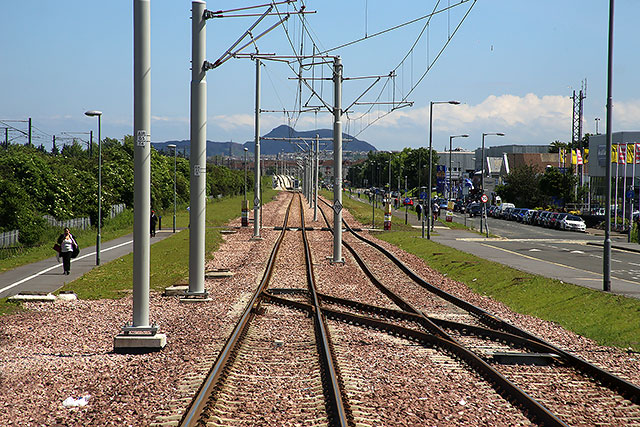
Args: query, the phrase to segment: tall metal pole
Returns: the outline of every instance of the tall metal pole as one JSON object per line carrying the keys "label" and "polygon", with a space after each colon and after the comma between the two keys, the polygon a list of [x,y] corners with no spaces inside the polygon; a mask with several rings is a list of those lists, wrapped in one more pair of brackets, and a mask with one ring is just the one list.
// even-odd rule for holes
{"label": "tall metal pole", "polygon": [[205,2],[200,0],[193,0],[192,5],[192,61],[190,129],[190,195],[189,260],[189,289],[186,295],[187,299],[195,300],[189,297],[206,298],[207,294],[204,286],[205,266],[206,200],[206,128],[207,124],[206,71],[203,66],[206,58],[206,22],[204,18]]}
{"label": "tall metal pole", "polygon": [[101,146],[101,113],[98,117],[98,151],[99,155],[98,162],[98,215],[97,226],[96,249],[96,265],[100,265],[101,245],[101,191],[102,187],[101,182],[101,167],[102,163]]}
{"label": "tall metal pole", "polygon": [[173,233],[177,232],[176,231],[176,225],[177,203],[177,146],[174,146],[174,199],[174,203],[173,224]]}
{"label": "tall metal pole", "polygon": [[[429,134],[429,154],[428,177],[427,202],[428,206],[427,231],[427,239],[430,239],[430,234],[431,224],[433,220],[432,215],[431,190],[432,188],[432,126],[433,106],[434,102],[432,100],[430,103],[430,111]],[[422,238],[424,238],[424,224],[422,230]]]}
{"label": "tall metal pole", "polygon": [[246,203],[247,197],[247,154],[248,150],[245,146],[244,151],[244,192],[243,201],[245,201]]}
{"label": "tall metal pole", "polygon": [[150,224],[151,199],[150,194],[150,157],[151,152],[150,141],[151,98],[150,59],[150,0],[134,0],[134,133],[136,140],[134,151],[134,211],[133,244],[134,248],[133,277],[133,328],[149,326]]}
{"label": "tall metal pole", "polygon": [[254,195],[254,231],[253,238],[260,238],[260,222],[261,210],[260,187],[261,183],[260,164],[260,63],[261,65],[260,59],[255,59],[256,63],[255,102],[255,127],[254,144],[255,172]]}
{"label": "tall metal pole", "polygon": [[448,197],[449,195],[448,200],[452,200],[452,140],[455,136],[450,136],[449,163],[449,176]]}
{"label": "tall metal pole", "polygon": [[613,36],[614,14],[614,0],[610,0],[608,43],[607,87],[607,97],[606,110],[607,114],[606,121],[606,180],[605,231],[604,249],[603,258],[603,289],[606,293],[611,291],[611,239],[610,235],[611,231],[611,160],[612,134],[612,84],[613,62]]}
{"label": "tall metal pole", "polygon": [[341,242],[342,238],[342,126],[341,122],[342,108],[341,102],[342,92],[342,69],[341,58],[338,56],[334,58],[334,71],[333,75],[334,85],[334,119],[333,138],[334,160],[334,193],[333,197],[334,201],[333,206],[334,213],[333,254],[333,262],[343,262]]}
{"label": "tall metal pole", "polygon": [[315,175],[314,171],[315,167],[314,156],[314,151],[313,142],[310,142],[308,157],[309,161],[309,185],[308,189],[309,197],[309,208],[313,207],[314,199],[315,180],[314,179]]}
{"label": "tall metal pole", "polygon": [[[486,134],[484,132],[482,135],[482,144],[481,159],[482,163],[481,172],[481,195],[484,195],[485,188],[484,188],[485,162],[485,144],[484,142]],[[481,210],[480,221],[480,232],[482,233],[483,228],[484,206],[484,202],[482,202],[483,209]]]}
{"label": "tall metal pole", "polygon": [[318,182],[319,172],[318,174],[319,164],[318,154],[319,148],[319,136],[320,135],[316,134],[315,143],[315,157],[314,162],[315,166],[314,171],[314,221],[317,221],[318,197]]}
{"label": "tall metal pole", "polygon": [[28,119],[28,142],[30,148],[32,145],[32,119],[30,116]]}

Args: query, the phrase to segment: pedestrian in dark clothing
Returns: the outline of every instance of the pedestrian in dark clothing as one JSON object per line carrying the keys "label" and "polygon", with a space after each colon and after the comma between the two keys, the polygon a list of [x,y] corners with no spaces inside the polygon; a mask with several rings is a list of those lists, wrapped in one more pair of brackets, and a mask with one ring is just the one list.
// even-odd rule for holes
{"label": "pedestrian in dark clothing", "polygon": [[64,232],[58,237],[57,242],[60,247],[60,255],[63,261],[63,274],[68,275],[70,274],[70,265],[73,252],[78,250],[78,246],[76,241],[74,237],[70,232],[69,228],[64,228]]}
{"label": "pedestrian in dark clothing", "polygon": [[151,237],[154,237],[156,234],[156,226],[158,221],[158,217],[156,216],[155,211],[152,210],[151,212],[150,223]]}
{"label": "pedestrian in dark clothing", "polygon": [[422,210],[422,206],[419,202],[416,206],[416,212],[418,221],[422,220],[421,219]]}

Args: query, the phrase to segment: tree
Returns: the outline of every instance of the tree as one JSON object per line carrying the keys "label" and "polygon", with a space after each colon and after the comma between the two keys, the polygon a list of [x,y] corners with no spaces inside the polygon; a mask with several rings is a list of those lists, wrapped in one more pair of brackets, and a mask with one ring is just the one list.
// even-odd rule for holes
{"label": "tree", "polygon": [[541,206],[545,204],[545,196],[541,193],[539,185],[542,173],[538,167],[531,165],[524,165],[514,169],[505,177],[504,184],[496,187],[496,193],[500,196],[503,201],[507,201],[513,203],[517,206],[531,206],[529,207]]}
{"label": "tree", "polygon": [[573,167],[568,168],[565,173],[555,167],[548,167],[543,175],[540,179],[539,187],[541,191],[551,202],[562,206],[575,201],[575,186],[576,188],[578,178],[574,173]]}

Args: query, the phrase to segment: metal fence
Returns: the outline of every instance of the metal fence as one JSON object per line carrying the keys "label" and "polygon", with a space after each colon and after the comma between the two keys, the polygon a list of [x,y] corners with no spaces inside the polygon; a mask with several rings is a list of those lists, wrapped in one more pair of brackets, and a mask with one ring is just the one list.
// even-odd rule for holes
{"label": "metal fence", "polygon": [[111,207],[110,214],[110,218],[113,218],[121,213],[125,210],[126,206],[125,204],[117,204],[119,205],[114,205]]}
{"label": "metal fence", "polygon": [[76,229],[80,229],[84,230],[91,227],[90,218],[88,217],[80,218],[76,218],[65,220],[60,221],[49,215],[44,215],[43,218],[47,221],[50,226],[54,227]]}
{"label": "metal fence", "polygon": [[4,232],[0,233],[0,248],[4,248],[12,246],[18,243],[19,235],[19,231],[17,230],[11,230],[13,231]]}

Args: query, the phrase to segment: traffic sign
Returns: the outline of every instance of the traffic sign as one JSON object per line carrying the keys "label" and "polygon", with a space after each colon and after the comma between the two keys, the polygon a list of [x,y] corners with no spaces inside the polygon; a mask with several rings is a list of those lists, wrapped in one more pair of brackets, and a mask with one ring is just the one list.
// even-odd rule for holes
{"label": "traffic sign", "polygon": [[632,190],[628,190],[626,194],[627,199],[633,199],[634,197],[634,191]]}
{"label": "traffic sign", "polygon": [[481,197],[481,201],[484,203],[487,203],[488,201],[488,196],[485,194],[484,193]]}

